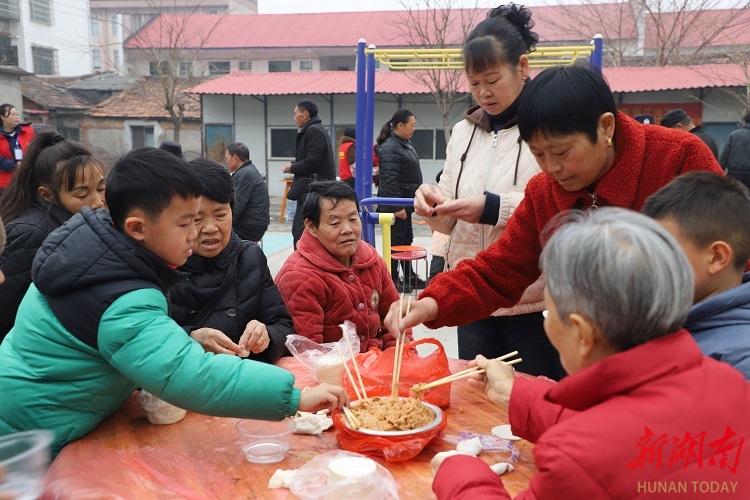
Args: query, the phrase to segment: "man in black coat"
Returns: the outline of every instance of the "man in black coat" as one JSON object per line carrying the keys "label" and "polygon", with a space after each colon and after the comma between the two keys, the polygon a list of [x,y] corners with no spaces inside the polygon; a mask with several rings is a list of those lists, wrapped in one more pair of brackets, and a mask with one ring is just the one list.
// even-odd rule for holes
{"label": "man in black coat", "polygon": [[294,120],[299,129],[296,140],[296,148],[295,161],[283,167],[283,173],[291,173],[295,176],[288,193],[288,199],[297,201],[297,209],[293,220],[292,231],[295,248],[304,231],[304,218],[302,214],[302,205],[309,188],[310,179],[314,176],[319,180],[336,180],[336,169],[334,159],[334,153],[329,135],[318,116],[318,107],[310,101],[302,100],[294,107]]}
{"label": "man in black coat", "polygon": [[682,130],[693,134],[703,141],[710,149],[717,160],[719,159],[719,154],[718,145],[714,138],[704,130],[702,126],[696,126],[692,121],[688,114],[683,110],[678,108],[670,111],[664,115],[660,122],[660,126]]}
{"label": "man in black coat", "polygon": [[260,241],[265,233],[270,222],[270,205],[267,187],[261,174],[249,159],[249,148],[242,143],[237,142],[229,145],[226,154],[226,162],[234,183],[236,199],[233,211],[233,228],[235,232],[241,239],[256,242]]}
{"label": "man in black coat", "polygon": [[743,117],[744,126],[729,135],[722,151],[720,163],[728,175],[739,180],[750,188],[750,108]]}

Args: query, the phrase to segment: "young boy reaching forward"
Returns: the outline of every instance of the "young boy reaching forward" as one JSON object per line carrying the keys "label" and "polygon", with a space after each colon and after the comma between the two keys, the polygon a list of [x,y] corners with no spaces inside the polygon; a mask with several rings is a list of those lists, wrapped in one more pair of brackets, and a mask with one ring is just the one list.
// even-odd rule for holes
{"label": "young boy reaching forward", "polygon": [[694,302],[684,326],[691,333],[705,355],[732,365],[743,373],[746,379],[750,380],[750,273],[743,273],[750,256],[750,194],[745,186],[737,180],[708,172],[695,172],[680,176],[649,198],[644,205],[643,213],[655,219],[677,239],[688,257],[695,275],[695,291]]}
{"label": "young boy reaching forward", "polygon": [[194,222],[200,203],[201,184],[187,163],[168,152],[153,148],[141,148],[128,153],[112,168],[107,185],[107,200],[110,212],[85,209],[48,237],[35,258],[32,269],[33,282],[19,308],[15,325],[0,347],[0,435],[41,428],[55,431],[52,453],[57,454],[64,445],[90,432],[140,387],[173,404],[189,410],[216,416],[279,420],[300,410],[310,411],[341,406],[346,399],[343,389],[323,384],[302,394],[294,385],[294,376],[281,368],[232,356],[209,354],[168,317],[165,293],[180,277],[172,268],[185,263],[197,234]]}

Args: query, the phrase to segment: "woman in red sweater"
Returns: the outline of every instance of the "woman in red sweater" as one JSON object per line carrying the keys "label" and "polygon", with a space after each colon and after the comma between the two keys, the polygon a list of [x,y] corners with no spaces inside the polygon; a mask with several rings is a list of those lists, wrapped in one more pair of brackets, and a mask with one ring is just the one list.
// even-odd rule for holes
{"label": "woman in red sweater", "polygon": [[15,168],[19,164],[30,141],[34,136],[34,132],[32,128],[29,124],[20,124],[20,117],[18,111],[13,105],[7,103],[0,105],[0,121],[2,125],[0,132],[0,163],[0,194],[7,188]]}
{"label": "woman in red sweater", "polygon": [[[488,316],[500,307],[513,307],[519,300],[524,290],[540,276],[539,259],[542,248],[542,230],[556,214],[569,209],[590,210],[605,206],[616,206],[640,210],[648,197],[682,173],[695,170],[722,171],[710,150],[699,138],[670,129],[643,125],[617,111],[610,88],[600,73],[581,66],[568,66],[545,69],[528,86],[518,114],[520,135],[528,144],[542,170],[526,186],[524,198],[510,219],[501,237],[473,259],[464,260],[454,270],[437,275],[412,306],[410,313],[398,320],[398,306],[392,307],[384,323],[392,333],[422,323],[431,328],[465,324]],[[414,200],[417,214],[425,216],[440,212],[442,206],[433,207],[418,197]]]}

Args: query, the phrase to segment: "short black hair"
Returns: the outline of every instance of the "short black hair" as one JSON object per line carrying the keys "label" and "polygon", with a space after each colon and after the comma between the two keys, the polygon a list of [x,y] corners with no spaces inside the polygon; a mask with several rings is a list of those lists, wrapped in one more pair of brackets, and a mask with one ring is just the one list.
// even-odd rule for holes
{"label": "short black hair", "polygon": [[748,109],[744,115],[743,118],[744,123],[748,125],[750,125],[750,109]]}
{"label": "short black hair", "polygon": [[531,19],[531,11],[521,6],[511,3],[507,5],[502,5],[489,11],[487,18],[478,24],[467,36],[463,49],[464,70],[479,74],[500,65],[505,64],[517,65],[521,56],[533,51],[538,40],[538,35],[530,29],[536,24]]}
{"label": "short black hair", "polygon": [[321,208],[321,200],[328,199],[332,201],[334,206],[341,200],[350,200],[354,202],[358,212],[359,210],[358,199],[356,193],[349,185],[342,181],[319,181],[310,183],[309,192],[306,196],[302,207],[304,219],[310,220],[313,224],[313,226],[318,227],[320,220]]}
{"label": "short black hair", "polygon": [[528,84],[519,108],[518,117],[519,132],[524,141],[528,142],[535,133],[541,132],[545,135],[569,135],[583,132],[593,144],[597,141],[597,130],[600,117],[608,112],[617,117],[617,109],[613,95],[605,79],[601,73],[583,66],[571,65],[545,69]]}
{"label": "short black hair", "polygon": [[734,254],[734,266],[738,269],[743,269],[750,258],[750,192],[747,187],[735,179],[707,171],[687,173],[678,177],[647,199],[642,211],[646,215],[658,220],[672,219],[678,224],[680,233],[700,247],[705,247],[716,241],[724,241],[731,247]]}
{"label": "short black hair", "polygon": [[245,162],[249,161],[249,151],[248,147],[244,144],[239,142],[235,142],[230,144],[227,148],[228,153],[232,156],[236,155],[241,161]]}
{"label": "short black hair", "polygon": [[669,128],[674,128],[677,124],[688,125],[691,121],[689,115],[683,109],[677,108],[669,111],[662,117],[660,121],[660,125]]}
{"label": "short black hair", "polygon": [[315,118],[318,114],[318,108],[316,104],[311,101],[307,100],[302,100],[297,103],[296,107],[301,110],[308,111],[310,118]]}
{"label": "short black hair", "polygon": [[150,219],[157,219],[170,204],[175,196],[187,199],[200,197],[202,192],[201,182],[187,162],[166,151],[151,147],[134,149],[122,156],[115,164],[108,175],[106,187],[106,200],[113,222],[118,229],[122,230],[127,216],[133,209],[142,209]]}
{"label": "short black hair", "polygon": [[234,210],[235,198],[235,190],[231,175],[225,167],[218,163],[202,157],[198,157],[188,162],[200,181],[202,188],[201,195],[218,203],[230,205],[230,209]]}

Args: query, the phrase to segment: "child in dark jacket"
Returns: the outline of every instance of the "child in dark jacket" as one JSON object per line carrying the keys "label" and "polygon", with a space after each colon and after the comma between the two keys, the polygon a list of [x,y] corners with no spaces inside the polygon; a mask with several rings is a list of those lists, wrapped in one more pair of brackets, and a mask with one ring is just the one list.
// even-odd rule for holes
{"label": "child in dark jacket", "polygon": [[734,179],[707,172],[694,172],[678,177],[648,199],[642,212],[655,219],[676,238],[687,255],[695,275],[695,298],[684,328],[691,333],[705,355],[732,365],[743,373],[746,379],[750,380],[750,273],[744,273],[750,254],[750,194],[746,186]]}
{"label": "child in dark jacket", "polygon": [[216,416],[279,420],[300,410],[311,411],[340,406],[347,400],[342,389],[323,384],[301,394],[291,373],[270,365],[207,352],[167,315],[166,291],[181,277],[172,268],[186,263],[197,235],[194,221],[200,207],[201,183],[186,162],[167,152],[153,148],[141,148],[128,153],[115,164],[108,178],[107,199],[110,212],[84,209],[46,239],[33,263],[31,287],[20,305],[15,326],[0,347],[0,386],[5,394],[0,400],[0,435],[37,428],[52,429],[56,435],[51,449],[56,455],[66,443],[84,436],[121,405],[138,386],[172,404],[193,411]]}

